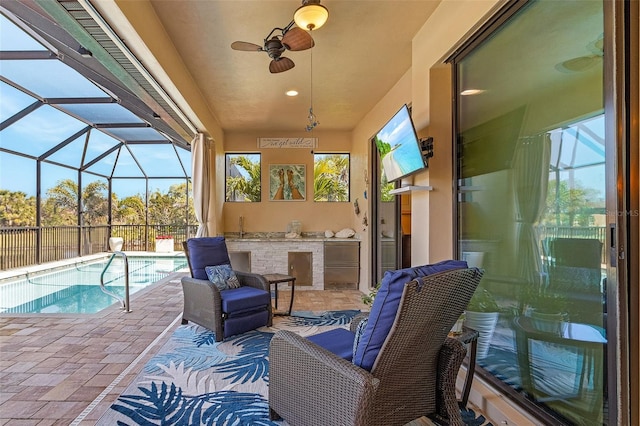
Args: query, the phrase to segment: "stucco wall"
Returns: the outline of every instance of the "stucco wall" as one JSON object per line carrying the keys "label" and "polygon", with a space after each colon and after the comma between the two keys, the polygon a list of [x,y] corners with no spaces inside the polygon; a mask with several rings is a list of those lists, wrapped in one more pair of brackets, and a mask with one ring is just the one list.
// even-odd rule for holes
{"label": "stucco wall", "polygon": [[[445,81],[447,77],[443,74],[438,74],[436,86],[432,86],[430,73],[433,67],[440,67],[446,54],[463,41],[465,36],[481,23],[502,2],[495,0],[444,0],[415,36],[412,47],[412,67],[363,119],[354,130],[352,156],[358,159],[357,165],[363,173],[368,170],[369,154],[369,140],[403,103],[412,103],[412,117],[420,137],[435,136],[435,156],[430,160],[431,170],[414,175],[411,182],[416,185],[430,185],[435,182],[434,192],[416,192],[412,194],[412,264],[426,263],[452,256],[452,187],[451,182],[452,162],[451,157],[452,143],[450,113],[451,85]],[[366,291],[371,265],[363,261],[361,273],[361,290]],[[367,235],[361,242],[362,259],[367,259],[370,248],[370,240]],[[435,125],[430,125],[430,111],[435,110],[443,114]],[[372,188],[361,185],[355,192]],[[432,98],[431,90],[437,91]],[[352,169],[354,175],[359,172]],[[370,201],[367,209],[371,210]]]}
{"label": "stucco wall", "polygon": [[[361,217],[366,213],[370,224],[372,206],[370,195],[364,201],[364,191],[370,194],[373,189],[371,185],[370,157],[371,151],[371,139],[375,134],[397,111],[404,103],[411,103],[411,70],[408,71],[385,96],[363,119],[355,128],[352,135],[352,192],[358,196],[362,202],[360,204],[362,212]],[[371,282],[371,262],[370,255],[371,249],[370,228],[366,227],[366,232],[362,232],[361,243],[361,265],[360,290],[367,293]],[[359,230],[365,229],[361,224]]]}
{"label": "stucco wall", "polygon": [[[351,160],[351,202],[313,202],[313,153],[349,153],[351,149],[351,132],[324,131],[315,131],[313,137],[318,138],[318,147],[312,150],[305,148],[279,148],[257,149],[257,137],[311,137],[311,134],[304,132],[293,133],[289,132],[268,133],[262,132],[227,133],[225,137],[225,151],[231,153],[261,153],[262,199],[261,203],[233,202],[224,203],[222,217],[223,223],[222,232],[239,232],[239,216],[244,216],[244,232],[285,232],[288,223],[294,220],[302,221],[302,232],[321,232],[328,230],[336,232],[344,228],[351,228],[359,232],[363,230],[357,226],[359,222],[355,214],[352,201],[361,196],[355,189],[358,181],[362,179],[362,170],[353,164],[353,154]],[[306,201],[269,201],[269,168],[270,164],[302,164],[306,166]],[[222,183],[220,198],[224,199],[224,154],[218,160],[219,172],[217,176]]]}

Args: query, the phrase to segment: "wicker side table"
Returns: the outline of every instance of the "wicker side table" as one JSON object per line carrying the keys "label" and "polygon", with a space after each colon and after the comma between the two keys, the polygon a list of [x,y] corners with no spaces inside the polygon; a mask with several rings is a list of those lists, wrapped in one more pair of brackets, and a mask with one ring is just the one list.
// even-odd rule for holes
{"label": "wicker side table", "polygon": [[272,274],[262,274],[264,278],[268,281],[270,285],[275,285],[275,307],[277,310],[278,304],[278,283],[289,282],[291,283],[291,297],[289,305],[289,309],[286,313],[282,314],[273,314],[276,315],[290,315],[292,310],[293,302],[294,298],[295,284],[296,277],[283,274],[276,273]]}

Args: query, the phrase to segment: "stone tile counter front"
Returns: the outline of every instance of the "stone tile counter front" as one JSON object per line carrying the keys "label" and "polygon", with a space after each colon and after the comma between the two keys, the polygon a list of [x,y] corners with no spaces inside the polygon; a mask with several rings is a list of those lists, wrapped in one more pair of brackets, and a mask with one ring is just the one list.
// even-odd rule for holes
{"label": "stone tile counter front", "polygon": [[277,233],[268,234],[247,234],[242,238],[236,235],[225,235],[228,250],[234,267],[243,261],[235,261],[237,255],[249,255],[249,270],[254,273],[262,274],[277,273],[296,276],[296,290],[324,290],[324,249],[325,241],[354,241],[354,238],[345,239],[333,238],[326,238],[322,236],[304,236],[297,238],[287,238]]}

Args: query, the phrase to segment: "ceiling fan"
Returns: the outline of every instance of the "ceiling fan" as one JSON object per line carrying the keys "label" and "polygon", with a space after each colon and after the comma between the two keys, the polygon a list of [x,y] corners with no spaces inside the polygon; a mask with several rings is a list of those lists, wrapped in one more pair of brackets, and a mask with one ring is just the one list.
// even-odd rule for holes
{"label": "ceiling fan", "polygon": [[310,34],[304,30],[298,27],[294,27],[294,21],[291,21],[286,27],[282,28],[277,27],[272,29],[270,33],[265,37],[263,46],[253,43],[241,41],[236,41],[231,44],[232,49],[242,51],[251,51],[266,52],[271,59],[269,66],[270,73],[278,73],[286,71],[296,66],[292,60],[281,55],[287,50],[292,51],[297,51],[306,50],[314,47],[314,41]]}
{"label": "ceiling fan", "polygon": [[580,72],[585,71],[594,66],[599,64],[604,54],[604,46],[603,33],[598,38],[587,45],[587,48],[591,54],[566,60],[556,65],[556,70],[563,72]]}

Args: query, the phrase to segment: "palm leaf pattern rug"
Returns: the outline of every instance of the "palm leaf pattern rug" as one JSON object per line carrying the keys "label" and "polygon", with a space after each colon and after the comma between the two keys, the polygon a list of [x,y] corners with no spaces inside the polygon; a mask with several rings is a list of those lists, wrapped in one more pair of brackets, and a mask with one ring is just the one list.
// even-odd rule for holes
{"label": "palm leaf pattern rug", "polygon": [[[144,367],[142,371],[97,423],[99,425],[277,425],[287,425],[282,421],[274,422],[269,420],[267,392],[268,386],[268,353],[270,340],[277,330],[290,330],[304,336],[310,335],[338,327],[348,328],[350,321],[360,311],[354,310],[343,310],[314,314],[310,312],[295,312],[293,316],[274,317],[273,326],[261,328],[229,338],[222,342],[215,342],[213,332],[192,323],[179,326],[170,339]],[[482,417],[476,419],[472,412],[468,412],[469,424],[478,425],[485,424]]]}

